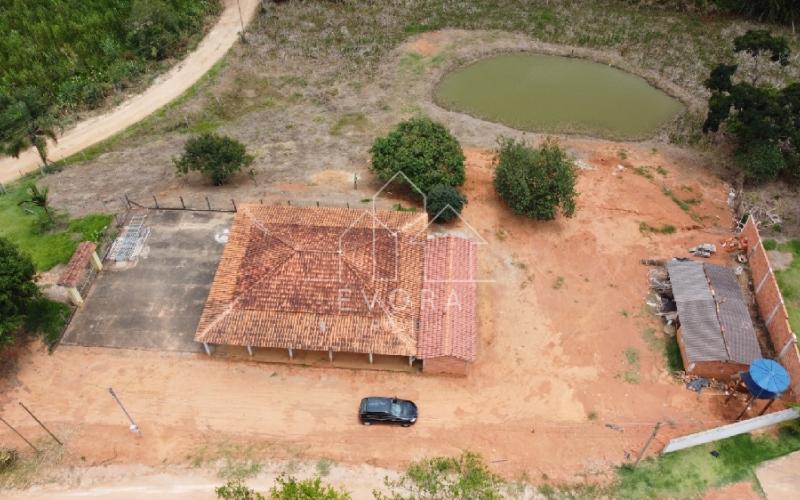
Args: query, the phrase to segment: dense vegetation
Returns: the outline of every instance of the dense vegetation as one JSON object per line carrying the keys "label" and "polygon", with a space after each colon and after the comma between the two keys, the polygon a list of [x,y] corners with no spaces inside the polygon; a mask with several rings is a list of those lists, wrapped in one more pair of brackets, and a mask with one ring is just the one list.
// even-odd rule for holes
{"label": "dense vegetation", "polygon": [[459,186],[465,181],[464,164],[465,158],[460,145],[453,135],[442,125],[426,117],[418,117],[400,123],[395,129],[386,136],[376,139],[370,151],[372,155],[371,167],[381,180],[389,181],[399,173],[405,174],[395,180],[399,182],[409,182],[417,189],[426,195],[434,185]]}
{"label": "dense vegetation", "polygon": [[[323,483],[320,477],[302,480],[292,477],[280,476],[276,480],[275,485],[270,489],[269,496],[270,500],[350,500],[350,494]],[[244,484],[240,479],[234,479],[221,486],[216,488],[215,492],[218,498],[224,500],[265,500],[267,497]]]}
{"label": "dense vegetation", "polygon": [[699,12],[710,14],[718,13],[737,14],[761,21],[768,22],[774,22],[788,24],[793,26],[796,19],[800,21],[800,4],[795,0],[628,0],[632,3],[648,6],[662,6],[684,11]]}
{"label": "dense vegetation", "polygon": [[426,210],[432,221],[437,222],[448,222],[456,218],[461,212],[464,206],[467,202],[466,197],[455,188],[451,186],[440,184],[436,184],[428,191],[426,199]]}
{"label": "dense vegetation", "polygon": [[0,95],[12,95],[20,89],[33,88],[62,111],[98,106],[114,89],[125,89],[163,59],[180,55],[200,34],[208,16],[219,11],[219,0],[36,0],[0,0],[0,83]]}
{"label": "dense vegetation", "polygon": [[200,171],[209,178],[215,186],[224,185],[232,174],[251,164],[254,157],[246,152],[246,148],[242,143],[232,138],[211,133],[206,133],[190,138],[186,143],[184,152],[181,156],[173,161],[179,174],[186,174],[191,171]]}
{"label": "dense vegetation", "polygon": [[508,205],[515,214],[542,220],[551,220],[555,218],[559,207],[565,216],[572,217],[576,209],[575,198],[577,194],[575,188],[577,173],[575,164],[559,146],[555,141],[548,139],[536,149],[520,141],[500,137],[500,145],[497,157],[494,184],[497,193]]}
{"label": "dense vegetation", "polygon": [[758,68],[762,60],[783,66],[789,65],[790,50],[786,39],[774,36],[764,30],[752,30],[734,39],[734,50],[738,53],[744,52],[752,58],[757,71],[749,81],[732,81],[740,65],[734,64],[721,64],[713,69],[706,85],[711,92],[708,115],[703,127],[704,132],[717,132],[724,123],[727,129],[735,138],[737,159],[747,177],[756,181],[769,180],[781,174],[787,174],[800,179],[800,82],[793,82],[780,89],[766,83],[758,84]]}
{"label": "dense vegetation", "polygon": [[800,239],[793,239],[780,244],[774,240],[763,240],[764,248],[768,250],[776,250],[787,253],[792,255],[792,262],[787,268],[774,271],[779,285],[789,316],[789,320],[793,330],[800,333]]}
{"label": "dense vegetation", "polygon": [[13,336],[21,327],[27,314],[29,304],[39,298],[39,290],[35,283],[35,269],[32,261],[29,256],[23,253],[7,239],[0,237],[0,347],[13,341]]}

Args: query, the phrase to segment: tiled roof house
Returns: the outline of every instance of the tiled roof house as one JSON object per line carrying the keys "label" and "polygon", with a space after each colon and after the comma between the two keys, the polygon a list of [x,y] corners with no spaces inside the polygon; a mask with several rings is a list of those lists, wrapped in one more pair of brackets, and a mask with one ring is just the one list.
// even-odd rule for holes
{"label": "tiled roof house", "polygon": [[[427,238],[427,216],[423,213],[249,204],[239,207],[194,338],[210,352],[210,345],[220,344],[246,347],[251,354],[255,348],[286,349],[290,358],[299,350],[327,352],[332,361],[336,352],[368,354],[371,362],[374,355],[403,356],[410,360],[444,359],[458,369],[431,370],[462,373],[475,357],[475,251],[473,243],[457,237]],[[439,300],[444,293],[455,298]]]}

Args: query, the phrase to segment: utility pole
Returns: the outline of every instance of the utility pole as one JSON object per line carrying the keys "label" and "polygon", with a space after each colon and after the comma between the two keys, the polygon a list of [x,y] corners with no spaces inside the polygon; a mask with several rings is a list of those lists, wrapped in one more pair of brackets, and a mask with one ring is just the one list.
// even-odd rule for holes
{"label": "utility pole", "polygon": [[243,18],[240,4],[240,0],[237,0],[237,6],[240,19],[241,29],[241,39],[242,43],[247,43],[247,42],[244,23],[243,22]]}
{"label": "utility pole", "polygon": [[656,424],[650,436],[640,451],[635,462],[633,466],[634,468],[638,465],[645,453],[647,449],[656,436],[661,426],[661,422],[659,420]]}
{"label": "utility pole", "polygon": [[7,427],[8,427],[24,441],[38,454],[40,450],[37,448],[27,439],[18,431],[5,420],[1,417],[0,418],[0,422],[4,423]]}
{"label": "utility pole", "polygon": [[139,434],[140,432],[139,427],[135,422],[113,390],[113,388],[109,387],[109,392],[130,422],[130,429],[132,433]]}
{"label": "utility pole", "polygon": [[22,402],[18,402],[21,407],[45,430],[59,445],[63,446],[63,444],[44,424],[25,406]]}

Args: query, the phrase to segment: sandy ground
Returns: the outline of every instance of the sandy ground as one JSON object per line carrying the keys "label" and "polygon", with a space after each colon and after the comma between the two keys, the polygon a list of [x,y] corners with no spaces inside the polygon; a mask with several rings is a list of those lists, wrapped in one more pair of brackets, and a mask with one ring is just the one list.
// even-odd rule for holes
{"label": "sandy ground", "polygon": [[[54,161],[67,157],[112,136],[149,115],[178,97],[204,76],[218,60],[223,57],[238,39],[241,30],[240,11],[246,26],[255,15],[260,4],[259,0],[224,0],[224,9],[218,21],[194,51],[167,73],[158,79],[144,92],[128,99],[114,109],[81,122],[60,136],[57,143],[48,143],[48,158]],[[11,182],[21,175],[36,170],[42,162],[35,150],[31,149],[22,154],[17,158],[7,157],[0,159],[0,182]]]}
{"label": "sandy ground", "polygon": [[795,498],[800,490],[800,452],[796,452],[789,455],[764,463],[755,471],[760,484],[765,493],[768,500],[789,500]]}
{"label": "sandy ground", "polygon": [[[619,159],[619,143],[569,141],[584,169],[580,174],[578,212],[574,218],[537,223],[514,216],[499,202],[491,185],[491,151],[468,147],[465,220],[486,243],[480,249],[479,307],[479,358],[466,379],[383,372],[299,367],[213,358],[202,355],[62,346],[52,356],[36,347],[22,357],[18,370],[2,382],[0,401],[3,416],[30,436],[45,437],[16,404],[23,400],[67,442],[61,463],[75,465],[120,464],[185,464],[201,454],[210,456],[225,443],[252,447],[248,453],[260,459],[307,460],[326,456],[337,462],[399,468],[422,457],[456,454],[468,448],[484,455],[493,469],[511,479],[571,481],[608,479],[614,466],[634,457],[658,420],[668,424],[650,449],[654,453],[670,437],[722,424],[738,407],[721,407],[722,397],[710,391],[695,395],[668,374],[661,350],[649,347],[644,331],[658,325],[643,309],[647,286],[647,268],[638,263],[641,258],[686,255],[686,248],[701,242],[717,242],[726,235],[730,217],[726,204],[727,187],[694,165],[648,148],[627,145],[626,160]],[[421,409],[421,420],[412,429],[359,426],[355,413],[358,398],[370,394],[389,394],[414,399]],[[702,201],[691,209],[705,216],[698,222],[661,193],[662,185]],[[140,438],[130,434],[125,419],[106,390],[113,386],[143,430]],[[656,226],[668,223],[680,228],[676,234],[645,236],[639,231],[640,221]],[[651,179],[635,174],[630,165],[661,165],[667,174]],[[20,444],[5,428],[0,433],[4,441]],[[636,352],[636,362],[630,363],[625,352]],[[294,186],[296,192],[319,188]],[[465,224],[453,230],[472,231]],[[334,183],[324,188],[336,192]]]}

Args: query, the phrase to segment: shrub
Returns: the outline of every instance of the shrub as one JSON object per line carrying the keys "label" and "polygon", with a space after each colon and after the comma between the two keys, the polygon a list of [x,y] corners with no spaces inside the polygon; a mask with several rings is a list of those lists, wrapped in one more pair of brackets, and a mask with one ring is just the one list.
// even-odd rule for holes
{"label": "shrub", "polygon": [[388,496],[378,491],[372,492],[377,500],[409,500],[422,498],[448,500],[465,499],[499,500],[503,497],[501,490],[504,484],[502,479],[490,471],[480,455],[470,452],[464,452],[460,457],[439,457],[423,460],[412,464],[401,478],[395,481],[385,479],[385,485],[390,492]]}
{"label": "shrub", "polygon": [[185,174],[193,170],[199,171],[211,179],[213,185],[221,185],[225,183],[231,174],[239,171],[244,167],[249,166],[253,160],[253,156],[248,154],[244,145],[235,139],[210,133],[206,133],[192,138],[187,141],[183,155],[178,159],[173,159],[178,173]]}
{"label": "shrub", "polygon": [[426,201],[427,203],[426,208],[429,215],[434,222],[447,222],[455,218],[462,210],[467,201],[465,196],[460,193],[456,188],[442,184],[438,184],[433,186],[427,194]]}
{"label": "shrub", "polygon": [[39,297],[39,291],[34,281],[35,273],[33,262],[29,256],[20,252],[12,243],[4,238],[0,237],[0,346],[13,341],[13,335],[21,326],[31,302]]}
{"label": "shrub", "polygon": [[786,162],[783,154],[777,146],[769,143],[754,144],[748,149],[737,154],[736,160],[740,167],[744,172],[746,177],[756,182],[762,182],[777,177],[780,172],[786,167]]}
{"label": "shrub", "polygon": [[266,497],[245,485],[241,480],[237,479],[229,481],[222,486],[215,488],[215,492],[218,498],[225,500],[262,500]]}
{"label": "shrub", "polygon": [[496,168],[494,178],[494,185],[498,194],[509,206],[515,214],[542,220],[553,220],[559,207],[564,215],[568,217],[573,216],[576,208],[575,201],[576,194],[575,185],[577,174],[574,163],[554,140],[548,139],[537,149],[527,145],[523,142],[500,137],[500,145],[496,160]]}
{"label": "shrub", "polygon": [[351,498],[349,493],[337,489],[331,486],[324,485],[319,477],[303,480],[297,480],[293,477],[287,477],[281,476],[276,479],[276,485],[271,488],[270,493],[270,497],[274,500],[305,500],[309,499],[320,500],[348,500]]}
{"label": "shrub", "polygon": [[465,157],[459,144],[446,128],[426,117],[419,117],[401,123],[387,136],[376,139],[370,151],[372,155],[372,169],[382,180],[387,181],[399,172],[403,172],[418,189],[426,193],[435,185],[459,186],[465,181],[464,164]]}

